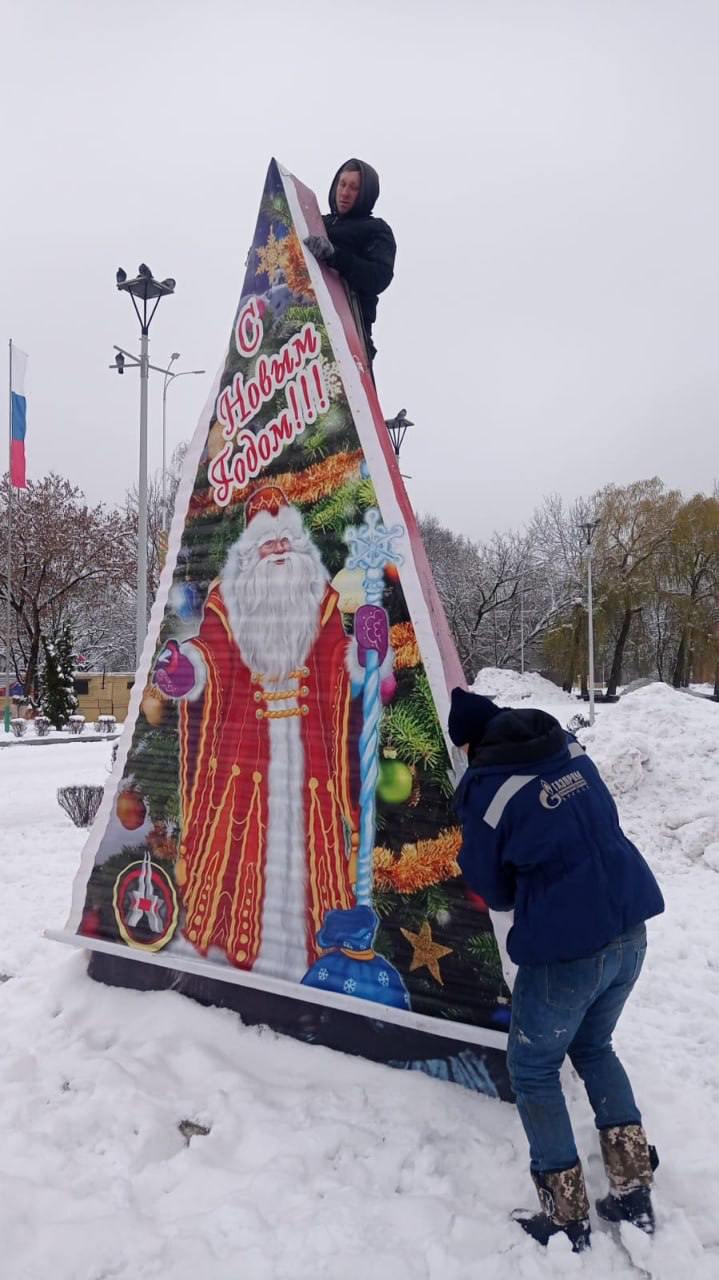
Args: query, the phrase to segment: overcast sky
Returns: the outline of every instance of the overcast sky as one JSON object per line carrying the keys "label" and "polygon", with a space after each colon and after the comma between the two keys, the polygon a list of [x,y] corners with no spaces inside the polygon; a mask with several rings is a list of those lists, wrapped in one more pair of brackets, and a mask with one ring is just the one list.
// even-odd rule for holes
{"label": "overcast sky", "polygon": [[[28,351],[28,465],[33,479],[53,469],[77,482],[93,501],[117,502],[138,477],[138,374],[109,372],[113,342],[135,351],[139,332],[129,300],[115,291],[114,270],[147,261],[157,276],[177,278],[177,295],[161,304],[151,331],[151,360],[160,365],[181,351],[177,368],[206,368],[208,376],[179,379],[168,392],[169,447],[190,437],[226,345],[269,158],[274,155],[317,192],[322,209],[336,164],[354,153],[376,165],[383,185],[377,211],[392,224],[398,243],[396,277],[378,310],[376,376],[386,417],[405,406],[416,425],[402,458],[415,507],[476,538],[525,522],[544,493],[558,491],[568,497],[655,474],[688,493],[710,488],[718,474],[719,362],[719,166],[719,4],[712,0],[133,0],[0,0],[3,60],[1,81],[0,334]],[[160,467],[161,378],[151,382],[150,466]]]}

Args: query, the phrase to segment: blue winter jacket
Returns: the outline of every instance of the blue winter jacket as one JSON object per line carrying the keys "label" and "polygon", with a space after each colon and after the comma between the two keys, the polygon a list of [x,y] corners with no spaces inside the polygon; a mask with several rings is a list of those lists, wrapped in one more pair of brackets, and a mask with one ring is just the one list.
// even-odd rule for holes
{"label": "blue winter jacket", "polygon": [[491,720],[479,748],[475,749],[454,800],[463,826],[463,845],[459,860],[466,883],[495,910],[514,910],[514,923],[506,942],[511,959],[520,965],[586,958],[639,923],[664,911],[660,889],[645,860],[620,828],[616,806],[597,769],[580,744],[549,715],[539,710],[505,710]]}

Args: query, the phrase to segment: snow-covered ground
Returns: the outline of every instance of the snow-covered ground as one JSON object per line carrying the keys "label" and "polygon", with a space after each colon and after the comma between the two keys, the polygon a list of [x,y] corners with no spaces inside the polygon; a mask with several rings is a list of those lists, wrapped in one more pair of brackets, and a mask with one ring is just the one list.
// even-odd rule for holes
{"label": "snow-covered ground", "polygon": [[[106,780],[110,743],[0,752],[0,971],[9,978],[0,987],[0,1274],[14,1280],[336,1280],[552,1280],[559,1276],[617,1280],[637,1273],[610,1236],[596,1229],[592,1251],[577,1258],[562,1237],[543,1251],[507,1220],[510,1208],[533,1201],[523,1134],[513,1108],[414,1073],[400,1072],[242,1027],[232,1013],[199,1008],[175,993],[142,994],[100,987],[87,979],[83,954],[43,940],[41,929],[63,927],[83,838],[54,800],[58,785]],[[719,705],[653,685],[599,709],[595,728],[580,733],[613,786],[625,824],[659,875],[667,902],[667,914],[650,923],[648,962],[616,1037],[662,1161],[656,1180],[657,1234],[653,1241],[626,1227],[624,1237],[641,1265],[660,1280],[708,1280],[719,1275],[719,1082],[719,951],[716,922],[719,912]],[[476,686],[506,703],[543,706],[565,722],[583,706],[536,676],[485,671]],[[592,1122],[580,1086],[570,1078],[571,1107],[593,1194],[603,1189]],[[177,1126],[185,1119],[211,1130],[186,1141]]]}

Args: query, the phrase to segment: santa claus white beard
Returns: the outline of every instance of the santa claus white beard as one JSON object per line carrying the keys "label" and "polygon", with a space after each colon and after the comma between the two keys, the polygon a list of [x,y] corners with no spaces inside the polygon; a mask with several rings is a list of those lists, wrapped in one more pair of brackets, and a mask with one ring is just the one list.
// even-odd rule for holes
{"label": "santa claus white beard", "polygon": [[319,611],[328,576],[317,550],[310,543],[306,549],[293,549],[282,554],[259,558],[255,551],[250,562],[234,566],[229,558],[222,581],[222,591],[228,610],[231,626],[243,660],[251,670],[275,679],[303,666],[317,635],[319,627]]}

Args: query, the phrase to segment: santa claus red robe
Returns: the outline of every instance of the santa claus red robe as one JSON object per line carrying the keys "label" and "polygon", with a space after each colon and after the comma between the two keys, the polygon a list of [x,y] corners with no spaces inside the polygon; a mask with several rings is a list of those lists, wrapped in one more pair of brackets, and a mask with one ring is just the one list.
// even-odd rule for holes
{"label": "santa claus red robe", "polygon": [[350,681],[346,668],[347,639],[338,607],[338,594],[328,585],[320,606],[318,637],[303,667],[289,674],[285,690],[297,696],[279,703],[265,687],[262,674],[250,671],[240,656],[219,584],[209,594],[199,635],[191,642],[201,656],[208,676],[201,697],[180,703],[180,783],[183,828],[176,874],[185,910],[184,935],[202,955],[218,946],[236,966],[251,969],[260,951],[268,824],[269,721],[274,717],[290,715],[300,718],[305,778],[300,779],[306,837],[306,947],[308,967],[318,957],[315,935],[329,909],[355,905],[350,876],[352,836],[358,826],[350,794],[350,753],[357,750],[350,729]]}

